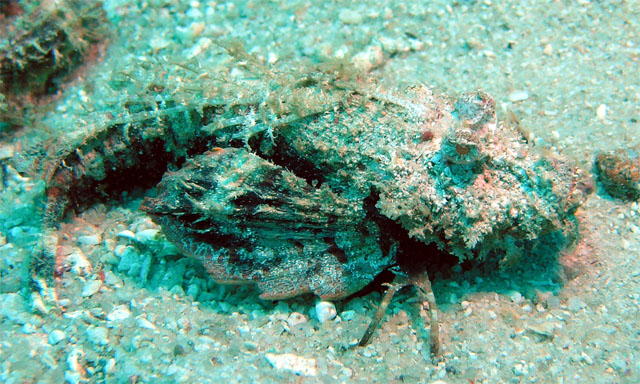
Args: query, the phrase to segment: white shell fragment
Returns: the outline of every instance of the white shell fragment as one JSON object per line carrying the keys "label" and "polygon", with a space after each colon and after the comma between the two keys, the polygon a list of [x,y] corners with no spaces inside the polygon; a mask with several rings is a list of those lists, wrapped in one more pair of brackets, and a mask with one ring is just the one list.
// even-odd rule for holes
{"label": "white shell fragment", "polygon": [[270,364],[277,370],[285,370],[301,376],[317,376],[317,367],[316,360],[312,358],[306,358],[291,354],[279,354],[268,353],[264,356]]}
{"label": "white shell fragment", "polygon": [[596,110],[596,115],[599,120],[604,121],[606,117],[607,111],[607,106],[604,104],[602,104],[598,106]]}
{"label": "white shell fragment", "polygon": [[332,302],[324,301],[318,301],[315,306],[316,316],[320,323],[324,323],[328,321],[332,320],[336,317],[337,313],[335,306]]}
{"label": "white shell fragment", "polygon": [[529,98],[529,94],[528,91],[524,90],[514,90],[509,93],[508,96],[509,101],[514,102],[515,102],[523,101]]}
{"label": "white shell fragment", "polygon": [[123,230],[118,233],[117,236],[122,238],[126,238],[134,240],[136,239],[136,235],[133,232],[129,230]]}

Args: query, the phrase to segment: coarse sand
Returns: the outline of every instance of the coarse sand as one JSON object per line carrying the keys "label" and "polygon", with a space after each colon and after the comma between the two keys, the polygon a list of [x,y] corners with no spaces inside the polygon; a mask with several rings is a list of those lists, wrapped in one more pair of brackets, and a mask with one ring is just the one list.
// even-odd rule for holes
{"label": "coarse sand", "polygon": [[499,118],[516,122],[537,150],[564,155],[590,172],[597,152],[640,146],[640,4],[636,1],[436,1],[424,2],[374,1],[234,1],[106,0],[102,3],[113,30],[99,59],[87,65],[33,121],[19,131],[3,131],[0,140],[0,160],[3,164],[0,218],[0,379],[4,383],[42,382],[171,383],[352,383],[640,383],[640,208],[637,202],[614,200],[599,188],[578,212],[582,239],[560,256],[556,266],[526,265],[498,271],[465,270],[459,267],[433,277],[433,287],[440,310],[442,357],[434,360],[429,354],[427,317],[409,288],[397,295],[368,347],[355,347],[381,299],[382,288],[335,304],[337,317],[318,322],[315,297],[307,296],[281,301],[262,301],[252,286],[221,286],[210,280],[195,261],[180,256],[150,219],[138,209],[143,192],[133,192],[118,201],[95,205],[64,223],[61,250],[73,268],[60,279],[59,308],[27,304],[19,292],[21,265],[40,233],[32,218],[42,207],[42,184],[3,166],[20,149],[62,135],[79,136],[121,103],[122,94],[154,83],[154,67],[166,67],[172,82],[186,88],[195,78],[171,77],[171,68],[197,66],[197,73],[227,71],[233,76],[243,76],[240,69],[231,70],[216,41],[239,41],[252,56],[280,71],[312,63],[348,61],[356,64],[387,88],[425,83],[448,95],[482,89],[496,98]]}

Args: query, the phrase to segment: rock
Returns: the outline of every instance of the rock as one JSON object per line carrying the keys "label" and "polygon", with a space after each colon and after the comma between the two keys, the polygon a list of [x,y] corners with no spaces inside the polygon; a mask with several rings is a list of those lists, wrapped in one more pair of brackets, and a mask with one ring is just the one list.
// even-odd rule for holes
{"label": "rock", "polygon": [[523,300],[522,296],[520,292],[515,291],[511,293],[510,293],[509,297],[512,302],[516,304],[519,304]]}
{"label": "rock", "polygon": [[580,356],[582,361],[588,365],[593,365],[593,363],[594,363],[592,358],[584,352],[582,352]]}
{"label": "rock", "polygon": [[298,326],[307,322],[308,321],[305,315],[298,312],[294,312],[290,314],[290,315],[287,319],[287,323],[291,328]]}
{"label": "rock", "polygon": [[135,234],[135,237],[139,242],[144,243],[155,241],[157,236],[159,232],[159,229],[145,229],[141,231],[140,231]]}
{"label": "rock", "polygon": [[22,328],[22,332],[26,334],[31,334],[35,333],[38,329],[37,328],[34,324],[30,323],[25,323]]}
{"label": "rock", "polygon": [[37,292],[31,292],[31,301],[32,309],[35,313],[42,314],[48,314],[49,310],[46,305],[45,305],[41,295]]}
{"label": "rock", "polygon": [[381,47],[377,45],[370,45],[360,52],[353,57],[352,60],[355,67],[365,72],[368,72],[376,68],[382,64],[384,60],[384,56],[383,51]]}
{"label": "rock", "polygon": [[66,335],[62,330],[54,330],[49,334],[48,338],[49,344],[54,345],[58,344],[61,341],[65,339]]}
{"label": "rock", "polygon": [[338,17],[341,22],[345,24],[355,25],[358,24],[362,23],[363,19],[363,16],[359,13],[355,11],[349,9],[345,9],[340,12],[340,13]]}
{"label": "rock", "polygon": [[5,317],[12,322],[19,324],[23,324],[27,321],[28,314],[24,306],[24,302],[20,295],[15,293],[8,293],[6,294],[0,295],[0,318]]}
{"label": "rock", "polygon": [[328,321],[332,320],[336,317],[337,313],[335,306],[333,303],[326,301],[318,301],[315,306],[316,316],[320,323],[324,323]]}
{"label": "rock", "polygon": [[103,370],[104,373],[107,374],[115,372],[116,362],[114,358],[110,358],[112,359],[107,360]]}
{"label": "rock", "polygon": [[127,307],[123,305],[122,305],[115,307],[106,317],[108,321],[120,321],[126,319],[130,317],[131,313]]}
{"label": "rock", "polygon": [[536,324],[527,324],[527,330],[543,338],[547,338],[552,339],[554,336],[555,324],[548,322],[541,322]]}
{"label": "rock", "polygon": [[71,384],[82,383],[88,382],[84,376],[85,372],[82,362],[86,354],[81,348],[77,347],[71,350],[68,355],[66,360],[69,370],[65,371],[65,380]]}
{"label": "rock", "polygon": [[349,321],[353,320],[355,318],[356,312],[352,310],[347,310],[349,311],[343,311],[340,315],[342,320]]}
{"label": "rock", "polygon": [[104,345],[108,344],[108,329],[104,327],[99,326],[97,327],[93,326],[89,326],[86,330],[87,337],[90,342],[97,345]]}
{"label": "rock", "polygon": [[98,292],[102,285],[102,281],[98,280],[91,280],[86,283],[81,292],[81,296],[84,297],[89,297]]}
{"label": "rock", "polygon": [[282,371],[283,370],[288,371],[300,376],[305,376],[309,377],[317,375],[317,364],[315,359],[302,357],[292,354],[279,354],[268,353],[264,356],[274,369]]}
{"label": "rock", "polygon": [[151,330],[155,330],[156,328],[156,326],[152,323],[146,319],[142,317],[139,317],[137,323],[140,328],[143,328]]}
{"label": "rock", "polygon": [[79,236],[77,240],[78,243],[85,245],[96,245],[100,243],[100,239],[98,235],[92,234],[94,235],[89,235]]}
{"label": "rock", "polygon": [[71,270],[76,275],[82,275],[86,276],[92,273],[92,265],[84,253],[79,249],[74,247],[71,253],[67,257],[68,262],[72,265]]}
{"label": "rock", "polygon": [[598,154],[596,157],[595,166],[599,181],[610,196],[624,200],[632,201],[640,199],[640,155],[638,151],[634,150],[626,150],[621,149],[611,152]]}

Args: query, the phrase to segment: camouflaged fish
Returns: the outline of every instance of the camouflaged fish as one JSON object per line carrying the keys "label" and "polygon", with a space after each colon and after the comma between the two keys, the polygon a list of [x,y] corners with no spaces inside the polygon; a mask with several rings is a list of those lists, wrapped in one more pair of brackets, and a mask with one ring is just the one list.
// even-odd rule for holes
{"label": "camouflaged fish", "polygon": [[[451,100],[422,85],[390,92],[359,82],[346,83],[317,73],[283,87],[252,83],[242,95],[221,92],[194,105],[172,102],[170,95],[155,103],[129,103],[127,117],[114,119],[102,128],[46,158],[47,202],[43,247],[33,262],[34,276],[54,276],[58,224],[70,208],[87,207],[112,192],[136,186],[152,187],[164,172],[157,196],[146,198],[141,208],[160,224],[164,233],[185,255],[199,259],[216,280],[223,283],[255,283],[264,298],[278,299],[312,292],[322,298],[341,299],[360,290],[384,270],[398,265],[404,271],[422,263],[425,255],[406,257],[408,241],[430,244],[463,260],[517,260],[534,256],[535,244],[543,237],[554,236],[562,242],[572,239],[576,227],[575,212],[586,198],[588,181],[582,172],[557,157],[547,158],[533,151],[519,133],[497,119],[494,100],[482,91],[467,93]],[[169,164],[179,170],[165,173]]]}

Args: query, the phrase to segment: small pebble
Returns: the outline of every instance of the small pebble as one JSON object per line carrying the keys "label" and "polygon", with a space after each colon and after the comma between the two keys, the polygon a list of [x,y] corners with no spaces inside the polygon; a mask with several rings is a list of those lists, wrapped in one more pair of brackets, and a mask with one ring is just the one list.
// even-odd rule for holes
{"label": "small pebble", "polygon": [[315,306],[316,316],[320,323],[324,323],[328,321],[332,320],[336,317],[337,313],[335,306],[333,303],[326,301],[318,301]]}
{"label": "small pebble", "polygon": [[514,90],[509,93],[508,96],[509,101],[514,102],[518,102],[523,101],[529,98],[529,94],[528,91],[524,90]]}
{"label": "small pebble", "polygon": [[145,229],[141,231],[140,231],[135,234],[136,239],[140,242],[145,243],[152,241],[154,241],[159,232],[159,229]]}
{"label": "small pebble", "polygon": [[40,294],[36,292],[32,292],[31,294],[31,298],[32,310],[37,313],[46,314],[50,311],[48,309],[45,305]]}
{"label": "small pebble", "polygon": [[150,40],[149,41],[149,46],[155,51],[166,48],[167,47],[171,45],[171,41],[161,36],[156,36]]}
{"label": "small pebble", "polygon": [[66,335],[62,330],[54,330],[49,334],[48,339],[48,340],[51,345],[55,345],[59,343],[61,341],[65,339]]}
{"label": "small pebble", "polygon": [[356,312],[352,310],[347,310],[349,311],[343,311],[340,316],[341,316],[342,320],[349,321],[353,320],[355,318]]}
{"label": "small pebble", "polygon": [[360,70],[364,72],[368,72],[376,68],[382,64],[384,60],[384,56],[383,51],[381,47],[377,45],[370,45],[361,52],[355,55],[352,59],[354,66]]}
{"label": "small pebble", "polygon": [[363,16],[359,13],[355,11],[349,9],[345,9],[340,12],[340,13],[338,17],[341,22],[345,24],[349,24],[354,25],[362,23],[363,19]]}
{"label": "small pebble", "polygon": [[104,345],[108,344],[108,329],[104,327],[99,326],[97,327],[93,326],[89,326],[86,330],[87,337],[89,341],[97,345]]}
{"label": "small pebble", "polygon": [[86,283],[81,292],[81,296],[84,297],[89,297],[99,291],[102,285],[102,281],[98,280],[91,280]]}
{"label": "small pebble", "polygon": [[115,372],[116,362],[114,358],[108,359],[104,367],[103,372],[106,374]]}
{"label": "small pebble", "polygon": [[252,350],[250,351],[257,350],[259,345],[254,342],[250,341],[245,341],[244,344],[244,345],[247,350]]}
{"label": "small pebble", "polygon": [[129,230],[125,230],[120,232],[116,235],[119,237],[126,238],[134,240],[136,239],[136,235],[131,231]]}
{"label": "small pebble", "polygon": [[79,244],[88,245],[96,245],[100,243],[100,239],[98,235],[86,235],[84,236],[79,236],[77,240]]}
{"label": "small pebble", "polygon": [[11,146],[5,144],[1,144],[3,145],[0,145],[0,160],[8,159],[9,158],[13,157],[14,153],[14,148]]}
{"label": "small pebble", "polygon": [[554,336],[555,324],[548,322],[541,322],[537,324],[527,324],[527,330],[545,338],[553,338]]}
{"label": "small pebble", "polygon": [[138,320],[138,326],[141,328],[152,330],[156,330],[156,326],[152,323],[146,319],[142,317],[141,316]]}
{"label": "small pebble", "polygon": [[76,275],[89,275],[92,271],[92,265],[84,253],[79,249],[74,247],[73,251],[67,256],[67,259],[72,266],[71,271]]}
{"label": "small pebble", "polygon": [[522,363],[516,363],[513,368],[513,371],[516,376],[525,376],[529,373],[527,365]]}
{"label": "small pebble", "polygon": [[86,355],[84,351],[78,347],[74,347],[69,353],[66,360],[69,370],[65,372],[65,378],[67,382],[74,383],[82,383],[87,381],[84,378],[84,367],[82,361]]}
{"label": "small pebble", "polygon": [[71,300],[69,299],[62,299],[58,300],[58,305],[63,308],[69,307],[71,304]]}
{"label": "small pebble", "polygon": [[374,346],[370,344],[368,346],[363,349],[361,353],[362,353],[363,356],[369,358],[377,356],[377,352]]}
{"label": "small pebble", "polygon": [[292,312],[288,318],[287,319],[287,323],[289,327],[293,327],[298,326],[307,322],[307,319],[305,315],[298,312]]}
{"label": "small pebble", "polygon": [[596,110],[596,114],[597,118],[601,121],[604,121],[606,117],[607,110],[607,106],[604,104],[600,104]]}
{"label": "small pebble", "polygon": [[115,307],[106,317],[108,321],[120,321],[126,319],[130,317],[131,313],[127,307],[123,305],[122,305]]}

